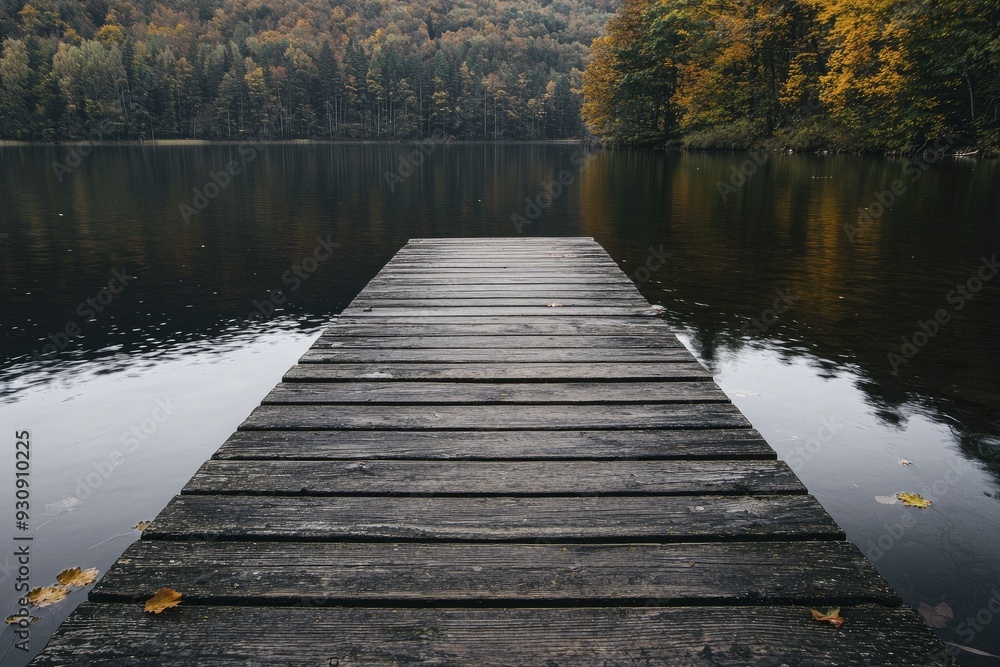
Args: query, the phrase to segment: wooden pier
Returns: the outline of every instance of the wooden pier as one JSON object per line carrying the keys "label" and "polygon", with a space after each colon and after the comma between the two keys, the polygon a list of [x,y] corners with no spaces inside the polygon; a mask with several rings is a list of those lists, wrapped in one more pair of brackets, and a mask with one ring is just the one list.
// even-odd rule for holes
{"label": "wooden pier", "polygon": [[[894,592],[671,332],[606,252],[590,238],[412,239],[383,269],[105,576],[36,660],[36,665],[304,665],[328,666],[392,665],[948,665],[944,646]],[[182,592],[182,604],[159,615],[144,614],[142,603],[162,586]],[[839,628],[814,620],[809,609],[839,607],[846,622]]]}

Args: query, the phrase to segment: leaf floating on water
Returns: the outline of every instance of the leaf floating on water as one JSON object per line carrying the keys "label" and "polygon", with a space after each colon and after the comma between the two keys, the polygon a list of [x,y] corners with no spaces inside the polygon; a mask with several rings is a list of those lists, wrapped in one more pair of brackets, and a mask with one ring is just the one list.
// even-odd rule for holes
{"label": "leaf floating on water", "polygon": [[898,503],[899,499],[894,496],[875,496],[875,500],[879,503],[887,505],[893,505]]}
{"label": "leaf floating on water", "polygon": [[61,586],[54,586],[50,587],[37,587],[31,590],[26,596],[27,601],[32,605],[40,608],[54,604],[66,598],[69,594],[69,589]]}
{"label": "leaf floating on water", "polygon": [[141,532],[148,528],[151,523],[150,521],[139,521],[133,528],[134,530],[138,530]]}
{"label": "leaf floating on water", "polygon": [[911,466],[912,464],[909,460],[903,459],[902,458],[899,462],[900,465],[907,466]]}
{"label": "leaf floating on water", "polygon": [[173,589],[164,587],[159,589],[154,596],[145,603],[144,609],[146,612],[158,614],[169,608],[179,605],[182,595]]}
{"label": "leaf floating on water", "polygon": [[928,603],[921,601],[918,607],[918,611],[924,619],[927,624],[935,628],[942,628],[946,627],[949,621],[954,619],[954,613],[949,604],[943,602],[932,608]]}
{"label": "leaf floating on water", "polygon": [[932,501],[925,499],[918,494],[902,493],[897,494],[897,498],[903,502],[904,506],[921,508],[921,509],[929,507],[932,503]]}
{"label": "leaf floating on water", "polygon": [[5,622],[8,625],[22,625],[22,621],[26,620],[28,625],[38,622],[41,618],[34,616],[30,616],[13,615],[6,617]]}
{"label": "leaf floating on water", "polygon": [[839,629],[847,620],[840,616],[840,608],[832,608],[824,612],[816,609],[810,609],[814,619],[819,622],[826,622]]}
{"label": "leaf floating on water", "polygon": [[564,304],[557,302],[547,303],[548,308],[549,307],[562,307],[565,305]]}
{"label": "leaf floating on water", "polygon": [[90,568],[86,570],[77,567],[61,571],[57,576],[57,581],[64,586],[74,586],[83,587],[89,585],[95,581],[99,572],[97,568]]}

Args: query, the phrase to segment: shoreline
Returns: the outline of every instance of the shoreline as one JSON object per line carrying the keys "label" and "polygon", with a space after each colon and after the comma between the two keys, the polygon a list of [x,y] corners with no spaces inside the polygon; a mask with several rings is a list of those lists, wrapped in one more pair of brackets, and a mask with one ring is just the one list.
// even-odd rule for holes
{"label": "shoreline", "polygon": [[[166,139],[141,141],[135,140],[86,140],[43,141],[0,139],[0,148],[50,147],[113,146],[133,147],[174,148],[220,146],[234,146],[246,144],[277,146],[343,146],[388,145],[409,146],[420,145],[428,139],[383,140],[375,139],[288,139],[283,140],[229,139],[219,140],[197,139]],[[864,156],[905,157],[920,154],[920,149],[911,152],[835,149],[795,150],[784,147],[771,149],[765,147],[731,148],[717,148],[652,145],[622,145],[608,144],[592,138],[572,139],[505,139],[501,140],[457,139],[440,142],[445,145],[585,145],[603,149],[621,149],[670,152],[675,153],[741,153],[761,152],[775,154],[830,157],[835,156]],[[1000,147],[986,148],[966,146],[956,150],[942,153],[942,157],[963,158],[983,158],[994,159],[1000,157]]]}
{"label": "shoreline", "polygon": [[[137,140],[99,140],[77,139],[57,141],[47,141],[0,139],[0,147],[52,147],[88,145],[93,146],[184,147],[238,145],[250,143],[257,145],[397,145],[403,146],[418,145],[429,140],[434,141],[433,137],[400,140],[378,139],[300,139],[260,140],[255,138],[210,140],[206,139],[166,139],[141,141]],[[481,144],[504,145],[551,144],[560,145],[575,145],[588,142],[588,139],[558,139],[518,140],[514,139],[494,140],[481,139],[475,140],[459,139],[436,142],[443,144]]]}

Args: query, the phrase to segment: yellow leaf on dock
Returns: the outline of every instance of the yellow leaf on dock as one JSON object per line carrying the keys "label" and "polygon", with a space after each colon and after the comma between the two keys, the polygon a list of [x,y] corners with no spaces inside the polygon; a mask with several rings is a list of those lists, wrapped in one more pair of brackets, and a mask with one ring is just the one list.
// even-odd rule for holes
{"label": "yellow leaf on dock", "polygon": [[182,594],[170,588],[160,588],[155,595],[146,602],[144,609],[146,612],[158,614],[169,608],[179,605]]}

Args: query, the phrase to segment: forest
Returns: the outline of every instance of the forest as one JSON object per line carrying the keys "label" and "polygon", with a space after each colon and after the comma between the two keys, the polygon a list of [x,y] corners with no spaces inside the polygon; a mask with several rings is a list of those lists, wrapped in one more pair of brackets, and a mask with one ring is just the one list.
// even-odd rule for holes
{"label": "forest", "polygon": [[0,138],[25,140],[108,139],[146,140],[175,138],[238,139],[365,138],[391,140],[422,138],[438,132],[461,139],[550,139],[582,136],[582,77],[591,44],[601,33],[616,4],[611,0],[170,0],[0,0]]}
{"label": "forest", "polygon": [[1000,2],[991,0],[622,0],[604,35],[593,43],[592,59],[584,74],[584,117],[591,131],[614,143],[666,145],[693,148],[744,148],[761,145],[774,150],[806,150],[903,151],[919,149],[935,139],[955,148],[974,147],[995,151],[1000,144]]}

